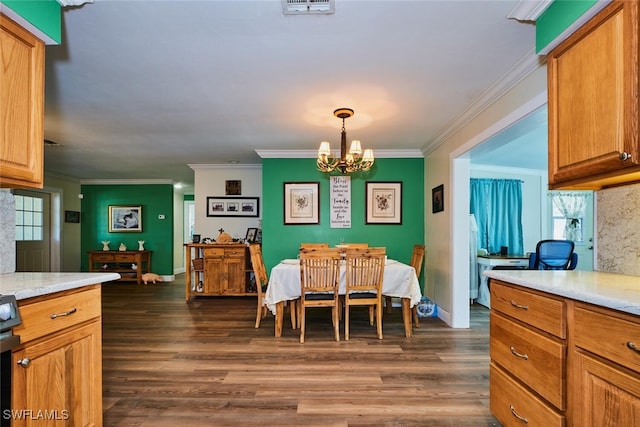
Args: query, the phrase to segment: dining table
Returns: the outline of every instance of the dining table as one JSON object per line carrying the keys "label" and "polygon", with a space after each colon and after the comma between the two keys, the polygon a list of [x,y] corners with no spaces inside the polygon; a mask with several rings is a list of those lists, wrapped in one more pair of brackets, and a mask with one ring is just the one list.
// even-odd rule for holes
{"label": "dining table", "polygon": [[[404,325],[405,337],[411,337],[413,325],[412,320],[412,308],[420,302],[422,296],[419,282],[413,267],[396,260],[386,259],[383,278],[382,295],[400,298]],[[286,301],[296,300],[301,296],[300,273],[299,259],[285,259],[272,268],[267,289],[264,296],[264,304],[275,316],[275,336],[280,337],[282,333],[284,306]],[[346,268],[345,261],[342,261],[339,283],[339,293],[344,296],[346,289]]]}

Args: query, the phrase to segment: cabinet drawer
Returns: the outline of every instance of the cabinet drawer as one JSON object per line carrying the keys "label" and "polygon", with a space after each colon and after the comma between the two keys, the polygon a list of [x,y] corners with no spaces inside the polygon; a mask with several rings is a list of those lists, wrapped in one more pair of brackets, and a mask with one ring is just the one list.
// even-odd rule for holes
{"label": "cabinet drawer", "polygon": [[114,254],[114,261],[117,262],[135,262],[136,260],[136,255],[128,254]]}
{"label": "cabinet drawer", "polygon": [[[526,389],[497,366],[492,363],[490,367],[490,410],[505,427],[516,426],[521,427],[525,424],[529,427],[563,427],[565,423],[565,418]],[[526,423],[518,417],[526,418]]]}
{"label": "cabinet drawer", "polygon": [[559,409],[565,410],[565,371],[566,345],[553,340],[531,329],[522,326],[498,314],[492,312],[490,316],[490,348],[491,360],[499,365],[526,384]]}
{"label": "cabinet drawer", "polygon": [[226,249],[225,252],[225,257],[232,258],[242,258],[245,256],[245,252],[244,248],[234,248],[232,249]]}
{"label": "cabinet drawer", "polygon": [[41,300],[31,303],[27,300],[19,302],[19,308],[22,320],[22,324],[14,328],[14,333],[21,336],[21,344],[72,326],[101,315],[101,289],[99,285],[94,288],[58,296],[53,293],[51,299]]}
{"label": "cabinet drawer", "polygon": [[225,254],[225,249],[223,248],[204,248],[203,251],[203,255],[205,258],[208,257],[223,257]]}
{"label": "cabinet drawer", "polygon": [[[588,307],[577,305],[575,309],[575,322],[576,326],[575,345],[640,373],[640,324],[631,320],[626,320],[620,317],[614,317],[615,313],[595,311]],[[635,346],[638,350],[634,350],[629,346]]]}
{"label": "cabinet drawer", "polygon": [[94,262],[113,262],[115,258],[114,259],[114,254],[104,253],[106,254],[93,254],[90,259]]}
{"label": "cabinet drawer", "polygon": [[506,285],[499,281],[491,280],[490,284],[491,290],[491,303],[492,309],[499,311],[560,338],[566,339],[566,306],[564,301],[560,299],[556,299]]}

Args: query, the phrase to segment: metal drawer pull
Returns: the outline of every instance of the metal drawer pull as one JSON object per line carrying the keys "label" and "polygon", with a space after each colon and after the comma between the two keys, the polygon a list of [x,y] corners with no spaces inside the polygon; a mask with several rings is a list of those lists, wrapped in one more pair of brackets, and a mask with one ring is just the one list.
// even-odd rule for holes
{"label": "metal drawer pull", "polygon": [[510,410],[513,416],[520,420],[521,421],[525,424],[528,424],[528,419],[525,417],[519,415],[515,410],[514,406],[512,405],[510,405]]}
{"label": "metal drawer pull", "polygon": [[51,320],[52,319],[55,319],[59,317],[69,316],[77,311],[76,307],[73,307],[72,309],[66,312],[61,313],[57,314],[55,313],[50,315]]}
{"label": "metal drawer pull", "polygon": [[514,307],[520,309],[528,310],[528,306],[524,305],[517,304],[514,300],[510,300],[510,304]]}
{"label": "metal drawer pull", "polygon": [[516,349],[512,346],[510,346],[510,350],[512,353],[514,355],[525,360],[528,360],[528,356],[527,354],[523,354],[516,351]]}
{"label": "metal drawer pull", "polygon": [[630,341],[626,343],[627,347],[637,353],[640,353],[640,348],[636,346],[634,342]]}
{"label": "metal drawer pull", "polygon": [[17,361],[17,365],[22,366],[20,367],[25,367],[25,368],[29,366],[30,362],[31,362],[29,358],[25,358]]}

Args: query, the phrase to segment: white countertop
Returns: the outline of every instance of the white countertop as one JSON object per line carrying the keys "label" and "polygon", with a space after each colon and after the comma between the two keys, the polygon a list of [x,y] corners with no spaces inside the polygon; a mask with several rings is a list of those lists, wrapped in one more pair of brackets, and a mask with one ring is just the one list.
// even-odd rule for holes
{"label": "white countertop", "polygon": [[640,276],[633,276],[599,272],[574,270],[568,271],[520,270],[487,270],[483,274],[488,277],[506,281],[521,286],[580,301],[640,316]]}
{"label": "white countertop", "polygon": [[16,300],[20,300],[33,297],[105,282],[120,279],[119,273],[81,273],[59,272],[44,273],[30,272],[23,273],[8,273],[0,274],[0,294],[4,294],[15,295]]}

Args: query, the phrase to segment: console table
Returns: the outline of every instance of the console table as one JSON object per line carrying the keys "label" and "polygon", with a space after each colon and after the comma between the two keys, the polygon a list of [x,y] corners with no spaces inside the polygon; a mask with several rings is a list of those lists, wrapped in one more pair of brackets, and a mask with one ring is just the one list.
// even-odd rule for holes
{"label": "console table", "polygon": [[89,251],[89,272],[115,272],[120,274],[120,281],[135,281],[140,285],[142,282],[142,275],[151,271],[151,255],[152,251],[147,250],[143,251]]}

